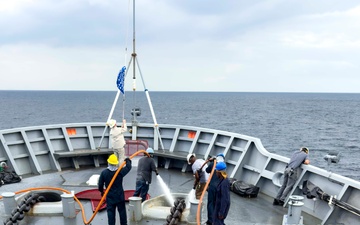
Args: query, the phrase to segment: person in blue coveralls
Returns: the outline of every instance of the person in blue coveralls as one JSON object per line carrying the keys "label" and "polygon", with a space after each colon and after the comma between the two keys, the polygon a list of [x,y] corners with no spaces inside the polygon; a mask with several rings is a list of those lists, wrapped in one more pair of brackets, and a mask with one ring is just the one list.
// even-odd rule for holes
{"label": "person in blue coveralls", "polygon": [[[215,205],[216,191],[220,180],[216,174],[216,172],[215,172],[212,177],[209,184],[208,191],[207,213],[208,220],[206,222],[207,225],[209,225],[213,224],[213,214]],[[210,174],[212,170],[214,163],[214,159],[216,159],[216,163],[223,162],[225,161],[225,157],[223,153],[221,153],[217,155],[216,158],[211,158],[209,159],[210,163],[208,167],[207,167],[205,171]]]}
{"label": "person in blue coveralls", "polygon": [[[116,219],[115,220],[116,212],[116,207],[120,217],[120,225],[127,225],[127,218],[125,202],[125,198],[123,186],[123,177],[128,174],[132,167],[131,159],[125,158],[126,164],[121,170],[118,174],[106,197],[107,208],[108,224],[111,225],[115,225]],[[98,189],[103,197],[104,191],[104,186],[107,188],[118,168],[119,164],[118,158],[115,154],[109,155],[108,161],[108,167],[101,172],[98,183]]]}
{"label": "person in blue coveralls", "polygon": [[142,202],[146,200],[146,197],[148,193],[149,187],[151,183],[152,179],[152,172],[155,172],[156,175],[159,175],[158,171],[156,167],[155,162],[153,158],[154,150],[151,148],[149,148],[145,151],[150,155],[148,156],[146,155],[138,161],[137,175],[136,182],[136,189],[133,195],[133,196],[140,197],[142,198]]}
{"label": "person in blue coveralls", "polygon": [[298,175],[298,169],[302,164],[306,164],[306,165],[310,164],[309,155],[308,157],[309,152],[309,148],[303,147],[299,149],[301,150],[296,150],[292,155],[288,164],[285,169],[284,173],[284,177],[282,185],[278,192],[276,197],[274,200],[273,205],[278,205],[283,206],[286,198],[288,194],[292,189],[296,182]]}
{"label": "person in blue coveralls", "polygon": [[227,217],[230,206],[230,182],[228,178],[227,179],[226,167],[226,163],[224,162],[220,162],[216,164],[216,174],[219,179],[219,184],[218,184],[216,192],[215,205],[213,216],[213,225],[225,225],[224,221]]}

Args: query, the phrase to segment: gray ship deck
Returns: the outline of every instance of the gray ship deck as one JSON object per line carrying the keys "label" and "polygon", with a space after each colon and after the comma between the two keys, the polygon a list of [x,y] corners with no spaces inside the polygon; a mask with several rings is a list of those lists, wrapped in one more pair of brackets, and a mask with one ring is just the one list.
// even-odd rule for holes
{"label": "gray ship deck", "polygon": [[[231,205],[229,214],[225,222],[230,225],[242,224],[245,225],[275,224],[277,225],[282,224],[283,215],[287,213],[287,208],[272,205],[272,198],[260,193],[257,198],[243,198],[231,192]],[[85,183],[93,174],[100,174],[104,167],[99,168],[83,168],[76,170],[65,170],[60,172],[50,173],[25,178],[19,183],[5,185],[0,188],[2,192],[12,191],[12,192],[34,187],[50,186],[55,187],[59,187],[71,191],[72,189],[76,193],[86,190],[96,188],[96,186],[90,186]],[[169,187],[172,193],[189,193],[192,187],[193,178],[191,173],[184,173],[178,170],[167,169],[159,168],[160,175],[164,181]],[[75,219],[65,219],[62,215],[56,216],[26,216],[19,224],[37,225],[54,224],[59,225],[84,224],[81,213],[78,213]],[[133,190],[135,186],[136,167],[134,165],[133,168],[124,180],[124,190]],[[164,194],[158,181],[154,175],[153,181],[150,187],[149,194],[153,197]],[[91,224],[106,224],[107,220],[106,209],[98,213]],[[144,219],[140,222],[129,222],[129,224],[147,225],[156,224],[164,224],[165,220]],[[321,224],[321,222],[303,212],[304,224],[314,225]],[[86,220],[90,219],[92,212],[90,201],[81,200],[86,213]],[[205,206],[202,215],[202,222],[206,222],[206,208]],[[80,209],[77,203],[75,208]],[[117,218],[117,224],[119,224],[118,216]],[[206,205],[206,201],[204,201],[203,205]],[[4,204],[0,204],[2,208]]]}

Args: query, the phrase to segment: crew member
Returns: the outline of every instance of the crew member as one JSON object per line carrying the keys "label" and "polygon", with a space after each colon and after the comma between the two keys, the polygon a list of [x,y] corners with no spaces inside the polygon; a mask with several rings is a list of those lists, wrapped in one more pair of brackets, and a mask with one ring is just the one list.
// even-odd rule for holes
{"label": "crew member", "polygon": [[273,202],[273,205],[279,205],[283,206],[286,198],[288,194],[292,189],[294,185],[296,182],[298,175],[298,170],[302,164],[306,164],[306,165],[310,164],[309,155],[308,157],[309,151],[309,149],[305,147],[301,147],[299,152],[297,149],[292,155],[289,162],[284,171],[284,177],[282,185],[278,192],[276,197]]}
{"label": "crew member", "polygon": [[[217,173],[215,172],[212,177],[209,184],[208,189],[208,193],[207,212],[208,219],[206,222],[207,225],[209,225],[213,224],[213,215],[215,204],[216,193],[217,187],[220,181],[219,177],[215,174]],[[225,161],[225,157],[223,153],[221,153],[217,155],[216,158],[211,158],[209,159],[210,163],[208,167],[207,167],[205,171],[210,174],[212,170],[214,163],[214,159],[216,159],[216,163],[223,162]]]}
{"label": "crew member", "polygon": [[145,151],[150,155],[148,156],[146,155],[138,161],[137,175],[136,182],[136,189],[133,195],[134,196],[140,197],[142,198],[142,202],[146,200],[146,197],[148,193],[149,187],[151,183],[152,179],[152,172],[155,172],[156,175],[159,175],[158,171],[156,167],[154,159],[153,160],[154,150],[151,148],[149,148]]}
{"label": "crew member", "polygon": [[220,162],[216,164],[216,174],[219,179],[219,183],[216,190],[215,206],[214,210],[213,219],[213,225],[225,225],[224,221],[227,217],[230,206],[230,183],[228,177],[227,179],[226,167],[226,163],[224,162]]}
{"label": "crew member", "polygon": [[192,154],[188,154],[187,158],[188,164],[192,166],[192,170],[195,178],[194,182],[193,189],[195,189],[195,195],[196,199],[200,199],[202,193],[204,189],[209,176],[209,174],[205,171],[207,167],[206,163],[204,166],[205,160],[201,159],[197,159],[195,153],[190,153]]}
{"label": "crew member", "polygon": [[124,134],[127,130],[126,120],[124,119],[122,123],[121,127],[117,127],[116,120],[112,119],[106,124],[111,128],[110,133],[110,137],[114,153],[118,158],[121,163],[124,160],[125,156],[125,151],[124,147],[126,143],[126,142],[124,138]]}
{"label": "crew member", "polygon": [[[120,217],[120,225],[127,225],[127,217],[126,212],[125,199],[123,185],[123,177],[128,174],[132,167],[130,158],[125,158],[126,164],[121,170],[118,174],[113,183],[106,197],[107,211],[108,221],[108,225],[115,225],[116,220],[115,215],[116,217],[116,207]],[[106,189],[107,188],[114,176],[118,168],[119,164],[118,158],[115,154],[109,155],[108,161],[108,167],[101,172],[98,183],[98,189],[103,197],[104,191],[104,185]]]}

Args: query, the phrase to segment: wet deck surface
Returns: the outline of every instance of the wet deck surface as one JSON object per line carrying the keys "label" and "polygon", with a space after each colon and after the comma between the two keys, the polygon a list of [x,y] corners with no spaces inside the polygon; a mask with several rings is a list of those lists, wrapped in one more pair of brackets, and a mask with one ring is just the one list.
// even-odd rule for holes
{"label": "wet deck surface", "polygon": [[[259,194],[257,198],[243,198],[231,192],[231,205],[229,214],[225,221],[226,225],[235,225],[239,224],[246,225],[277,225],[282,224],[283,215],[287,214],[287,208],[272,205],[272,199],[267,196]],[[5,185],[1,187],[1,193],[10,191],[14,192],[25,189],[35,187],[41,187],[45,186],[58,187],[77,193],[85,190],[97,188],[96,186],[89,186],[86,182],[93,174],[100,174],[104,167],[100,168],[96,168],[75,170],[69,170],[25,178],[19,183]],[[169,186],[171,193],[190,193],[193,182],[193,177],[191,173],[183,173],[179,170],[168,170],[159,168],[159,173],[163,180]],[[62,216],[50,216],[38,217],[27,216],[18,224],[39,225],[47,225],[51,224],[62,225],[72,225],[84,224],[81,213],[78,213],[75,219],[67,219]],[[136,167],[133,168],[124,180],[124,190],[135,190]],[[154,174],[152,183],[150,186],[149,194],[153,197],[164,194],[159,182]],[[107,220],[106,209],[97,214],[91,224],[107,224]],[[138,225],[165,224],[165,220],[145,219],[140,222],[129,222],[130,225]],[[86,220],[90,219],[93,212],[91,206],[90,201],[81,200],[86,213]],[[321,223],[303,212],[304,224],[315,225]],[[206,208],[205,206],[202,215],[202,222],[205,223],[206,219]],[[2,212],[4,210],[2,201],[0,204]],[[117,224],[119,224],[119,218],[117,217]],[[81,209],[77,204],[76,209]],[[206,200],[203,204],[206,206]]]}

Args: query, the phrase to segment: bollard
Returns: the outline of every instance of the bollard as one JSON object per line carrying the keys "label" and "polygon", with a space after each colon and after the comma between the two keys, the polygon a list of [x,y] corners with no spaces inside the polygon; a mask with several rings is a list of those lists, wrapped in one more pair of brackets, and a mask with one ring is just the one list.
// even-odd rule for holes
{"label": "bollard", "polygon": [[[195,199],[195,195],[194,198],[191,198],[189,199],[190,205],[189,213],[187,219],[188,224],[196,224],[197,222],[197,218],[196,218],[198,206],[199,204],[199,200]],[[199,218],[200,220],[201,222],[201,218]]]}
{"label": "bollard", "polygon": [[137,197],[133,196],[134,197],[129,197],[129,209],[130,221],[141,221],[142,217],[142,211],[141,207],[142,199],[141,197]]}
{"label": "bollard", "polygon": [[63,216],[66,218],[74,218],[76,215],[75,209],[75,205],[74,196],[71,194],[67,194],[65,193],[61,195],[62,200]]}
{"label": "bollard", "polygon": [[288,213],[286,216],[286,225],[302,225],[303,223],[303,219],[301,215],[301,207],[305,204],[301,201],[305,198],[301,196],[299,196],[293,195],[289,197],[289,200],[288,205],[289,205],[288,209]]}
{"label": "bollard", "polygon": [[16,208],[17,207],[17,203],[15,199],[15,193],[13,192],[5,192],[3,193],[2,194],[3,198],[3,202],[5,210],[5,214],[8,216],[11,215],[12,210]]}

